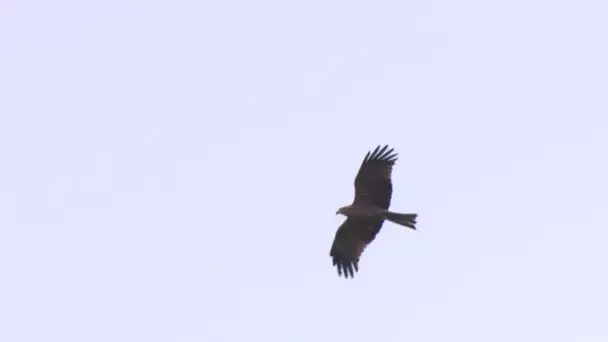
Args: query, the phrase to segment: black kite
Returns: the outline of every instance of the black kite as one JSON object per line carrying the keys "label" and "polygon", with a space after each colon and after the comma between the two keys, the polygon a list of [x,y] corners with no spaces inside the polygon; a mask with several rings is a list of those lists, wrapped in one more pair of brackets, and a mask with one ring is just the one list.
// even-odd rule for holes
{"label": "black kite", "polygon": [[380,230],[385,220],[393,222],[415,230],[417,214],[404,214],[388,211],[392,194],[392,184],[391,177],[393,167],[397,159],[397,153],[393,153],[394,148],[388,149],[388,144],[383,147],[377,146],[373,152],[368,151],[360,167],[354,182],[355,196],[352,204],[339,209],[336,214],[341,214],[347,217],[337,231],[329,254],[333,259],[333,265],[337,267],[338,274],[353,278],[355,272],[358,272],[358,265],[360,257],[367,246],[373,241]]}

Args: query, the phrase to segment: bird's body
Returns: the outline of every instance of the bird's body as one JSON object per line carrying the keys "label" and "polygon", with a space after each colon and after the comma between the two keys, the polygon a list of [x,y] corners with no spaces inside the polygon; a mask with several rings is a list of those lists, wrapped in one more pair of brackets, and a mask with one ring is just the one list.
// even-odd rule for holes
{"label": "bird's body", "polygon": [[334,264],[337,268],[339,275],[354,277],[354,273],[358,271],[358,263],[361,255],[367,246],[373,241],[380,230],[385,220],[393,222],[410,228],[415,229],[417,214],[402,214],[388,211],[392,195],[392,182],[391,178],[393,166],[397,158],[397,153],[392,153],[393,149],[388,150],[388,144],[382,148],[378,147],[372,152],[368,152],[362,163],[355,180],[355,197],[352,204],[340,208],[337,213],[347,217],[337,231],[330,252]]}
{"label": "bird's body", "polygon": [[372,206],[360,203],[354,203],[354,204],[343,207],[339,209],[339,213],[344,215],[344,216],[361,219],[370,218],[379,218],[387,211],[379,207]]}

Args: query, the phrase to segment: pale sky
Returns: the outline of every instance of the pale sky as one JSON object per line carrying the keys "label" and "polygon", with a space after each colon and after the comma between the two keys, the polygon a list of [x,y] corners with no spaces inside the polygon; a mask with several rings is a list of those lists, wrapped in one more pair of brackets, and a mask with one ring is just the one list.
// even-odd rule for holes
{"label": "pale sky", "polygon": [[[608,3],[599,0],[393,1],[75,1],[0,1],[0,342],[304,341],[557,342],[608,341],[608,216]],[[393,173],[394,192],[391,210],[419,213],[418,232],[388,222],[363,255],[355,279],[339,278],[328,254],[336,230],[344,218],[335,215],[336,209],[353,201],[353,178],[367,150],[388,143],[401,155]]]}

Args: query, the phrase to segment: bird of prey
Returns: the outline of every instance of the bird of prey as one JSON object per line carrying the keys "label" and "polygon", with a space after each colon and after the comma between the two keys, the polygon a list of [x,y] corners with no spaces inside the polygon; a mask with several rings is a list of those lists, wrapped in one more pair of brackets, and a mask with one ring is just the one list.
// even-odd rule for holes
{"label": "bird of prey", "polygon": [[388,149],[388,144],[383,147],[377,146],[373,151],[368,151],[354,180],[355,193],[354,200],[352,204],[339,208],[335,215],[341,214],[347,217],[338,229],[329,253],[333,260],[333,265],[337,267],[338,275],[353,278],[355,272],[358,272],[358,265],[360,257],[365,249],[374,239],[379,232],[385,220],[416,230],[416,214],[404,214],[389,211],[392,192],[392,184],[391,177],[393,167],[397,159],[397,153],[393,153],[394,149]]}

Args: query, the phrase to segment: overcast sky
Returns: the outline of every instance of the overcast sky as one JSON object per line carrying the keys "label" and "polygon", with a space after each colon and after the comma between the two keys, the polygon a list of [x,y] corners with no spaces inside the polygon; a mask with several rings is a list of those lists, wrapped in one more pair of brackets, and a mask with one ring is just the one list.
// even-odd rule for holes
{"label": "overcast sky", "polygon": [[[309,341],[480,341],[607,341],[608,181],[608,3],[576,0],[418,1],[74,1],[0,1],[0,340],[10,342]],[[391,144],[401,155],[393,173],[393,211],[419,213],[418,232],[388,223],[364,253],[354,280],[339,278],[328,253],[341,218],[335,210],[353,200],[353,179],[365,153],[379,144]]]}

